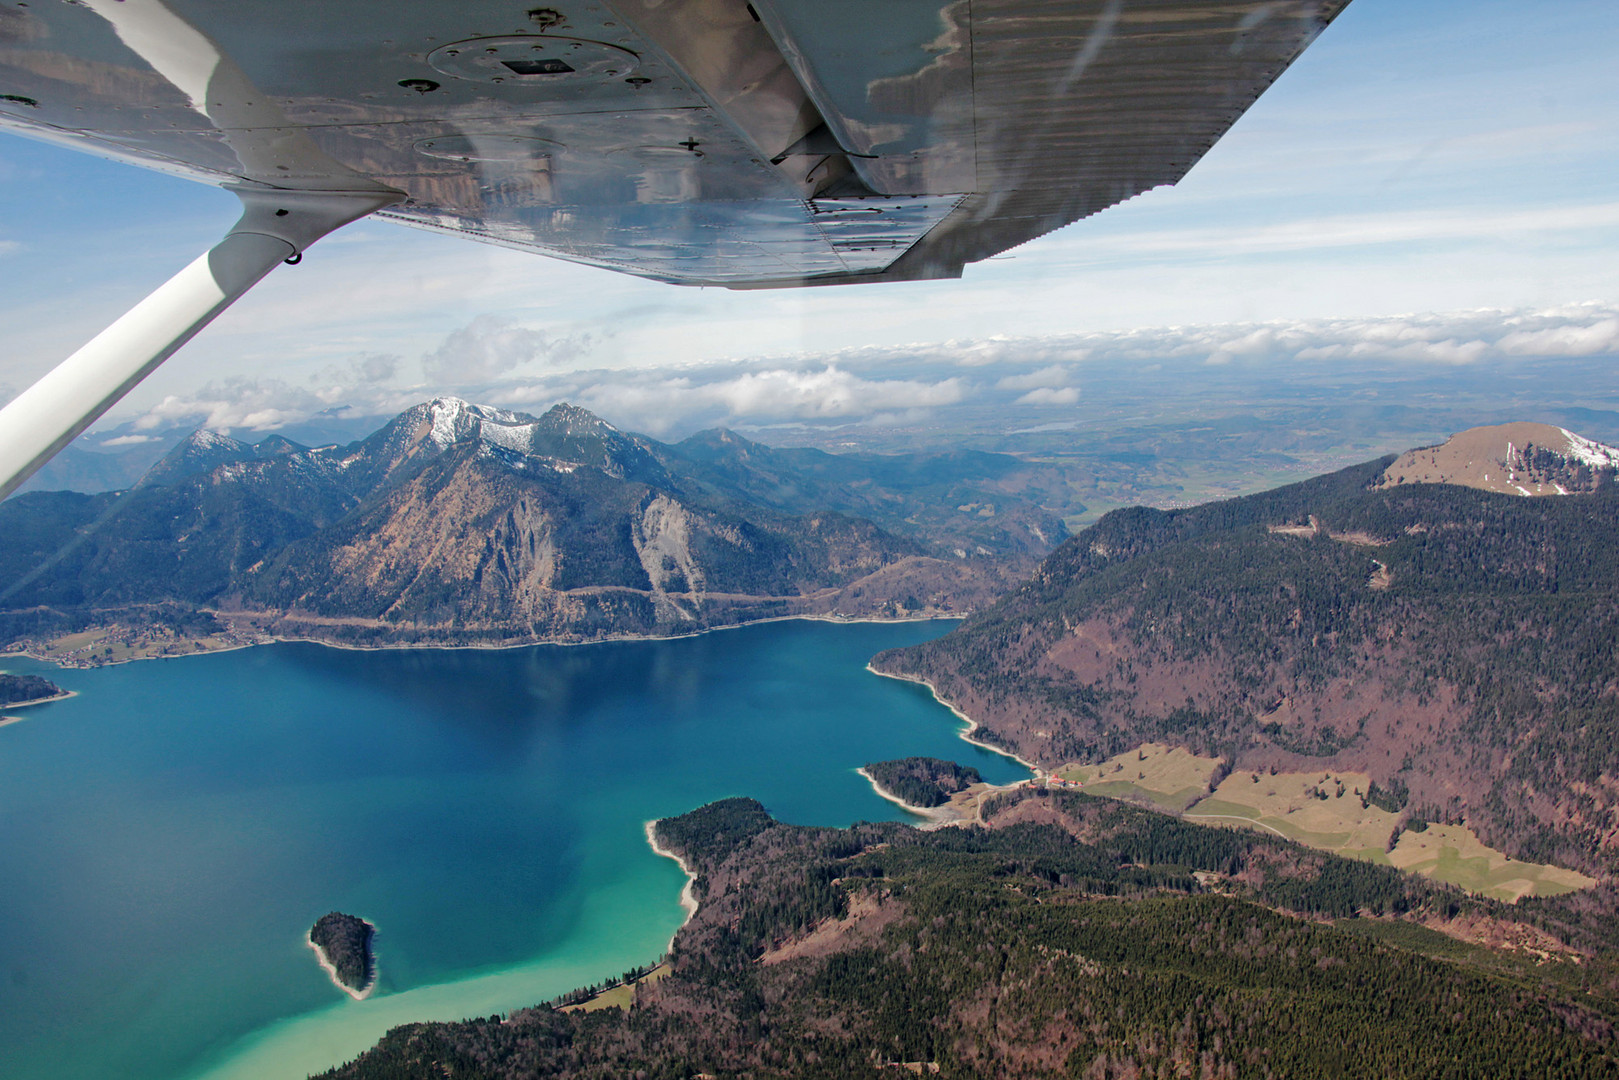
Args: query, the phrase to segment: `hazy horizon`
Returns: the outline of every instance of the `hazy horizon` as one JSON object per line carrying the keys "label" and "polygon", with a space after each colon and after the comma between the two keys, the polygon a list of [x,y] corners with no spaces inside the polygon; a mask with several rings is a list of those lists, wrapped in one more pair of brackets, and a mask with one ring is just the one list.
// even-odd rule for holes
{"label": "hazy horizon", "polygon": [[[321,242],[301,267],[280,269],[130,396],[89,438],[125,438],[184,424],[269,432],[336,406],[381,417],[438,392],[530,411],[567,398],[629,426],[662,435],[714,424],[875,423],[949,411],[984,394],[1044,423],[1066,422],[1112,367],[1151,375],[1154,364],[1292,368],[1327,379],[1377,370],[1390,380],[1494,363],[1610,357],[1619,351],[1619,205],[1610,192],[1619,98],[1608,69],[1619,37],[1619,11],[1591,1],[1527,15],[1508,3],[1397,5],[1386,0],[1356,0],[1178,187],[1160,189],[967,270],[962,281],[745,293],[681,288],[377,222],[361,222]],[[5,135],[0,146],[0,263],[9,273],[0,313],[10,332],[0,375],[0,400],[10,397],[211,243],[235,218],[235,198],[216,189]]]}

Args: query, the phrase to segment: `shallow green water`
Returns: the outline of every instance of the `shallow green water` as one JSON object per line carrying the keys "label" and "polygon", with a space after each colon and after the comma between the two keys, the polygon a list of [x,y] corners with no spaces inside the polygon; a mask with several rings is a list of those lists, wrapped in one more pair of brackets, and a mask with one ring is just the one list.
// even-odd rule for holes
{"label": "shallow green water", "polygon": [[[903,816],[852,771],[867,761],[922,753],[967,762],[1001,783],[1026,774],[1020,765],[959,741],[962,725],[923,688],[871,675],[863,666],[875,651],[939,636],[951,623],[847,624],[783,622],[671,641],[493,651],[345,651],[298,643],[78,672],[7,660],[8,670],[44,671],[79,697],[15,711],[26,720],[0,729],[0,1074],[11,1080],[86,1078],[299,1078],[353,1056],[398,1022],[506,1012],[654,959],[681,922],[679,868],[648,850],[643,823],[729,795],[753,795],[785,822],[838,825]],[[319,969],[303,937],[317,916],[338,908],[377,924],[378,990],[365,1002],[348,1000]]]}

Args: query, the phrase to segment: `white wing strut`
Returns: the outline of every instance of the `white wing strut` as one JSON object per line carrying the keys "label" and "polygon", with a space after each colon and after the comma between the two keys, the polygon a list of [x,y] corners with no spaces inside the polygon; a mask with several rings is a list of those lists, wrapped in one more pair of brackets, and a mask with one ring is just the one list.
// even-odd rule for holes
{"label": "white wing strut", "polygon": [[0,496],[2,500],[280,262],[296,256],[324,234],[403,198],[400,193],[295,191],[268,189],[241,189],[244,214],[224,239],[0,410]]}

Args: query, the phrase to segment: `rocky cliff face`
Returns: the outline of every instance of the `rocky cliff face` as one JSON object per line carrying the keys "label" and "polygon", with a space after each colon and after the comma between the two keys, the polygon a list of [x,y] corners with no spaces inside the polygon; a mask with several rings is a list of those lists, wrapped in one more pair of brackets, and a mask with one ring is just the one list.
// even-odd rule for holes
{"label": "rocky cliff face", "polygon": [[[748,612],[797,614],[813,595],[849,584],[899,562],[922,558],[921,546],[840,514],[792,516],[716,503],[702,495],[623,478],[642,469],[633,459],[616,473],[560,457],[521,454],[493,442],[462,440],[342,522],[295,544],[243,580],[243,603],[304,616],[350,621],[355,629],[438,638],[457,633],[582,638],[615,633],[674,632],[734,621]],[[971,568],[931,559],[943,577],[972,577]]]}

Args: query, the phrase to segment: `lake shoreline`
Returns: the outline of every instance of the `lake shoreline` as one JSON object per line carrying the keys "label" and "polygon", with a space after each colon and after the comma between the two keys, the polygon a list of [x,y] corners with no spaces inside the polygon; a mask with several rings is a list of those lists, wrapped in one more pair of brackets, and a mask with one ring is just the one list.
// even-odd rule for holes
{"label": "lake shoreline", "polygon": [[[78,691],[64,690],[61,694],[19,702],[13,702],[0,706],[0,709],[7,709],[22,708],[55,702],[78,696]],[[14,716],[0,713],[0,727],[22,722],[29,718],[25,716]]]}
{"label": "lake shoreline", "polygon": [[[129,1008],[78,1019],[16,1009],[0,1025],[8,1040],[6,1076],[126,1075],[139,1080],[258,1080],[318,1073],[353,1058],[398,1024],[510,1013],[654,962],[710,912],[697,887],[703,865],[653,823],[745,790],[793,821],[919,820],[847,780],[855,765],[916,754],[949,757],[963,726],[926,696],[873,680],[862,668],[873,653],[946,634],[956,622],[820,619],[708,638],[688,645],[622,643],[610,649],[466,652],[440,657],[413,651],[336,652],[288,645],[187,665],[117,665],[76,677],[75,724],[39,724],[0,743],[71,773],[23,769],[1,808],[63,805],[88,783],[119,803],[130,828],[153,836],[174,825],[169,789],[151,784],[154,761],[218,795],[203,846],[178,851],[174,879],[186,881],[186,905],[145,905],[139,928],[154,940],[179,939],[166,958],[176,990],[160,1024],[138,994],[147,974],[139,955],[80,941],[74,959],[125,995]],[[322,990],[309,964],[307,918],[344,896],[391,931],[379,958],[392,974],[363,1000]],[[128,914],[114,891],[90,889],[54,852],[51,814],[27,813],[7,850],[37,856],[48,886],[118,920]],[[120,840],[90,805],[70,824],[117,869],[127,865]],[[16,956],[45,965],[55,946],[11,927]],[[973,754],[995,780],[1028,775],[1007,757]],[[210,1031],[179,1019],[189,1011],[221,1018]],[[452,863],[460,872],[439,890],[434,874]],[[218,702],[233,702],[233,723],[219,723]],[[18,660],[15,668],[49,676],[48,666]],[[447,899],[467,916],[443,925]],[[505,933],[491,945],[483,921]]]}
{"label": "lake shoreline", "polygon": [[878,676],[921,685],[927,688],[935,700],[968,725],[967,730],[959,733],[961,739],[974,746],[1013,760],[1028,769],[1037,779],[1046,776],[1046,771],[1040,766],[1007,749],[972,737],[981,724],[942,696],[936,686],[923,677],[881,671],[868,662],[866,670]]}
{"label": "lake shoreline", "polygon": [[839,624],[898,624],[939,621],[963,621],[969,612],[910,616],[841,616],[822,614],[803,614],[776,616],[712,626],[676,634],[616,634],[583,640],[535,640],[505,643],[488,642],[453,644],[434,642],[393,642],[377,644],[364,644],[304,636],[265,635],[263,639],[185,653],[129,657],[110,661],[88,663],[65,657],[39,653],[29,649],[16,649],[0,653],[0,657],[17,656],[52,665],[60,670],[79,670],[115,666],[143,661],[159,661],[220,654],[280,643],[301,643],[359,652],[434,650],[455,651],[469,650],[504,651],[537,647],[578,647],[614,643],[679,641],[719,632],[734,631],[769,623],[803,621]]}
{"label": "lake shoreline", "polygon": [[656,829],[659,819],[654,819],[643,823],[648,844],[655,855],[673,860],[688,878],[679,895],[680,904],[686,915],[671,937],[666,953],[672,949],[675,938],[696,914],[699,906],[694,894],[694,888],[697,875],[684,858],[670,849],[663,847],[657,838]]}
{"label": "lake shoreline", "polygon": [[65,690],[58,694],[50,696],[17,702],[10,702],[0,705],[0,708],[10,709],[15,708],[21,708],[59,701],[78,696],[78,691]]}
{"label": "lake shoreline", "polygon": [[962,823],[963,819],[960,814],[954,812],[948,803],[933,807],[923,807],[912,804],[885,789],[863,766],[854,771],[866,780],[878,796],[900,807],[908,813],[924,818],[927,824],[917,827],[926,831]]}

